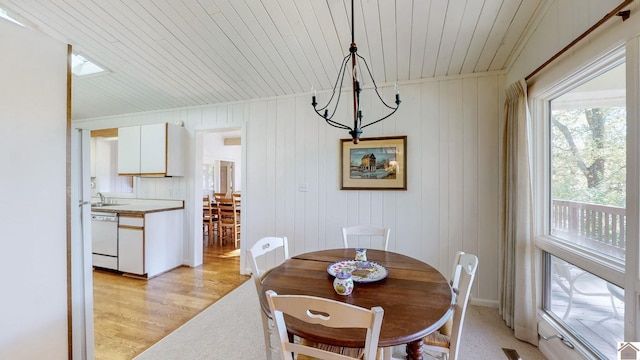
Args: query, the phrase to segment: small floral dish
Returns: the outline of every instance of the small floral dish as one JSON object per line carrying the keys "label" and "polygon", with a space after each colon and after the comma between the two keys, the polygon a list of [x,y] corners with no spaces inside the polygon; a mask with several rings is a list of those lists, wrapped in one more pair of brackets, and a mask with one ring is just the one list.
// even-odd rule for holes
{"label": "small floral dish", "polygon": [[370,261],[348,260],[344,260],[333,263],[327,267],[327,272],[334,277],[342,271],[345,271],[351,273],[353,281],[357,283],[366,283],[379,281],[387,277],[388,271],[385,267],[375,262]]}

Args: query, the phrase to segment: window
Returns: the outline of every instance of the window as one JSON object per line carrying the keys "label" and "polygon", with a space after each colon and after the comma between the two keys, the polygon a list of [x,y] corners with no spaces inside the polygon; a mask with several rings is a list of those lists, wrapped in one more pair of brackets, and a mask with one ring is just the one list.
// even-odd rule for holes
{"label": "window", "polygon": [[626,226],[625,206],[626,196],[626,133],[625,76],[624,64],[620,64],[575,88],[550,101],[551,201],[551,234],[583,248],[622,260],[625,254]]}
{"label": "window", "polygon": [[215,164],[203,164],[203,196],[207,196],[213,197],[213,192],[214,194],[216,188],[215,179]]}
{"label": "window", "polygon": [[1,8],[0,9],[0,18],[10,21],[21,26],[25,26],[24,25],[13,18],[7,13],[7,11]]}
{"label": "window", "polygon": [[622,342],[624,333],[624,289],[617,286],[581,268],[545,252],[545,263],[546,273],[545,282],[549,291],[545,292],[544,309],[579,339],[596,354],[605,359],[616,359],[617,342]]}
{"label": "window", "polygon": [[545,162],[548,173],[545,186],[547,190],[546,235],[537,239],[538,246],[543,249],[543,308],[547,315],[593,355],[603,359],[616,358],[616,343],[624,340],[624,316],[625,312],[624,291],[616,282],[623,277],[627,236],[626,201],[626,138],[627,134],[625,72],[624,54],[620,53],[554,86],[551,90],[534,101],[545,106],[538,106],[537,120],[546,122],[545,133]]}
{"label": "window", "polygon": [[94,195],[99,192],[113,195],[133,193],[133,176],[124,176],[118,175],[117,163],[118,141],[118,137],[95,137],[91,140],[95,142],[92,151],[92,160],[95,164],[95,173],[92,174],[93,191]]}
{"label": "window", "polygon": [[73,74],[77,76],[87,76],[89,75],[105,73],[106,71],[104,68],[91,61],[87,59],[83,56],[78,54],[73,53],[71,56],[71,62],[72,60],[71,69]]}

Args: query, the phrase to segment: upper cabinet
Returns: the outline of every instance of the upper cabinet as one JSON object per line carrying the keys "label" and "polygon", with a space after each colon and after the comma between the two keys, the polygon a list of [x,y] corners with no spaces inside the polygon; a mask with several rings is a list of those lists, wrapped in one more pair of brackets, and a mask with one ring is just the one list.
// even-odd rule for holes
{"label": "upper cabinet", "polygon": [[118,128],[118,175],[137,175],[141,174],[140,161],[140,150],[141,142],[140,140],[141,126],[132,126],[130,127]]}
{"label": "upper cabinet", "polygon": [[118,128],[118,175],[157,176],[184,176],[185,131],[183,127],[168,123],[156,124]]}

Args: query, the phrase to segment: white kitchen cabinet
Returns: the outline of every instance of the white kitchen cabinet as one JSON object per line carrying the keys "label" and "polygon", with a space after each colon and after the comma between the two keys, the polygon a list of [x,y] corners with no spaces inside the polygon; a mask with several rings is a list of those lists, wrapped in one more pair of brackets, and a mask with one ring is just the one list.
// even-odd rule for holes
{"label": "white kitchen cabinet", "polygon": [[140,174],[140,138],[141,126],[131,126],[131,127],[118,128],[118,175],[129,175]]}
{"label": "white kitchen cabinet", "polygon": [[183,127],[168,123],[156,124],[119,128],[118,143],[118,174],[123,175],[160,176],[184,176],[184,150],[186,133]]}
{"label": "white kitchen cabinet", "polygon": [[127,273],[141,275],[145,275],[144,250],[145,239],[144,232],[144,216],[133,216],[121,215],[119,219],[118,248],[118,270]]}
{"label": "white kitchen cabinet", "polygon": [[183,255],[183,217],[184,209],[167,211],[153,212],[142,215],[135,215],[121,214],[119,221],[119,254],[118,258],[119,266],[118,270],[130,274],[151,278],[182,265]]}

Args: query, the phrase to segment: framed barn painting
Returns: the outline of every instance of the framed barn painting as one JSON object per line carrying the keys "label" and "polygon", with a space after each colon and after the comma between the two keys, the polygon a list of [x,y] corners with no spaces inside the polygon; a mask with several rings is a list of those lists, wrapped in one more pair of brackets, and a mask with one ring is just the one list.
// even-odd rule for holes
{"label": "framed barn painting", "polygon": [[406,163],[406,144],[407,136],[391,136],[383,137],[361,138],[358,144],[354,144],[352,139],[341,139],[341,190],[407,190]]}

